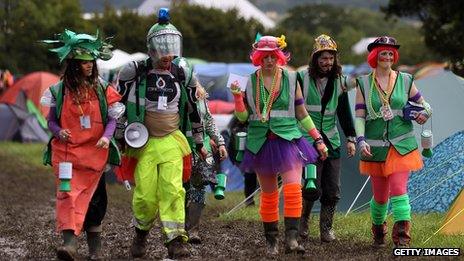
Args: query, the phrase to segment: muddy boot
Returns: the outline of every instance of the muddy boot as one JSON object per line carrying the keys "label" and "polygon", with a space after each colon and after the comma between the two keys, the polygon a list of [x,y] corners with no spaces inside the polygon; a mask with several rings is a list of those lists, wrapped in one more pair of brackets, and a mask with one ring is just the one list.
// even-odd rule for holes
{"label": "muddy boot", "polygon": [[386,247],[386,243],[385,239],[387,232],[387,226],[385,221],[383,224],[379,225],[372,224],[372,230],[373,238],[374,240],[372,244],[372,247],[377,248],[382,248]]}
{"label": "muddy boot", "polygon": [[168,257],[171,259],[175,259],[184,257],[188,257],[190,256],[190,252],[189,251],[186,247],[186,243],[184,243],[182,238],[183,237],[179,236],[178,237],[174,239],[167,243],[168,253]]}
{"label": "muddy boot", "polygon": [[410,229],[411,225],[410,221],[396,221],[394,225],[392,231],[392,239],[395,246],[395,248],[406,248],[410,246],[410,242],[411,238],[410,233]]}
{"label": "muddy boot", "polygon": [[335,205],[329,205],[321,204],[320,219],[320,236],[321,242],[325,242],[326,243],[331,242],[336,239],[333,229],[332,230],[333,219],[335,211]]}
{"label": "muddy boot", "polygon": [[87,231],[86,233],[89,252],[89,260],[103,260],[103,255],[101,247],[101,232],[89,232]]}
{"label": "muddy boot", "polygon": [[278,255],[279,251],[278,248],[278,233],[279,235],[278,228],[278,221],[274,221],[276,222],[263,222],[265,238],[266,238],[267,254],[268,255],[274,256]]}
{"label": "muddy boot", "polygon": [[309,228],[310,216],[314,202],[314,201],[303,200],[303,208],[302,215],[300,221],[299,234],[302,239],[307,239],[309,235]]}
{"label": "muddy boot", "polygon": [[298,232],[300,218],[295,218],[285,217],[284,221],[285,225],[285,252],[288,253],[298,253],[303,254],[305,251],[304,247],[298,243]]}
{"label": "muddy boot", "polygon": [[133,258],[143,257],[146,253],[146,246],[147,238],[149,231],[146,231],[135,228],[136,234],[133,240],[131,248],[131,254]]}
{"label": "muddy boot", "polygon": [[201,239],[199,235],[200,224],[200,220],[203,208],[204,208],[204,204],[193,202],[191,202],[188,207],[188,213],[186,223],[186,229],[188,233],[189,237],[189,238],[188,242],[192,244],[201,244]]}
{"label": "muddy boot", "polygon": [[74,260],[77,254],[77,238],[74,234],[74,230],[63,230],[62,233],[63,241],[63,245],[57,248],[57,256],[59,260]]}

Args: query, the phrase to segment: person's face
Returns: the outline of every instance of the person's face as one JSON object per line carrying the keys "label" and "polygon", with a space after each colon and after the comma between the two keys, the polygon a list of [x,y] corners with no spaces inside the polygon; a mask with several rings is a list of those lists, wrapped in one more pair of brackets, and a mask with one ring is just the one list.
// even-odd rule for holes
{"label": "person's face", "polygon": [[270,53],[270,54],[265,55],[262,60],[262,68],[268,70],[273,70],[275,67],[277,63],[277,57],[275,57],[275,55]]}
{"label": "person's face", "polygon": [[378,53],[378,60],[377,62],[379,67],[384,68],[389,68],[393,65],[394,59],[394,52],[390,50],[384,50]]}
{"label": "person's face", "polygon": [[94,66],[93,61],[89,61],[83,60],[80,63],[80,65],[81,71],[84,76],[88,77],[92,75],[93,67]]}
{"label": "person's face", "polygon": [[327,73],[331,71],[335,60],[335,55],[330,52],[324,50],[318,58],[317,61],[319,69],[322,73]]}
{"label": "person's face", "polygon": [[174,57],[172,56],[164,56],[160,58],[156,61],[156,67],[162,69],[169,69],[171,64]]}

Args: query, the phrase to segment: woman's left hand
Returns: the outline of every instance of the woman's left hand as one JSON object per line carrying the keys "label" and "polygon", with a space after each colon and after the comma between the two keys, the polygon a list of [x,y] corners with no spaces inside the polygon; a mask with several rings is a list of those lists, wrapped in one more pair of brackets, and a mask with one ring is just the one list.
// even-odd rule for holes
{"label": "woman's left hand", "polygon": [[422,125],[426,123],[428,119],[428,116],[425,114],[424,113],[420,113],[416,118],[415,120],[418,124]]}
{"label": "woman's left hand", "polygon": [[100,148],[107,149],[109,148],[109,144],[110,142],[108,138],[106,137],[101,137],[98,142],[97,141],[96,147]]}

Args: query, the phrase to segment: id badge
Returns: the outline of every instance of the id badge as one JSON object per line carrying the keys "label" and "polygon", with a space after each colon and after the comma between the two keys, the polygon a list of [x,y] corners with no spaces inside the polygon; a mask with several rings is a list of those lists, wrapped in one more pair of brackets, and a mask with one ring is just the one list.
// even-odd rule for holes
{"label": "id badge", "polygon": [[166,110],[167,108],[167,96],[159,96],[158,101],[158,110]]}
{"label": "id badge", "polygon": [[391,107],[388,105],[383,105],[380,109],[380,111],[384,121],[388,121],[394,118],[393,113]]}
{"label": "id badge", "polygon": [[80,124],[82,129],[89,129],[91,128],[90,117],[89,115],[84,115],[79,117],[80,119]]}

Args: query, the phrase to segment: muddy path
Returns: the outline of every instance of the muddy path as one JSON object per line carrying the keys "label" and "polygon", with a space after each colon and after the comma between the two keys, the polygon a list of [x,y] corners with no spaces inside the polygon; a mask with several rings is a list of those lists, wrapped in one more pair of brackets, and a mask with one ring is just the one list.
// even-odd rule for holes
{"label": "muddy path", "polygon": [[[0,260],[55,260],[55,247],[62,241],[54,229],[54,208],[55,204],[54,195],[54,182],[50,168],[33,167],[17,159],[2,158],[0,162]],[[240,221],[223,222],[216,217],[226,209],[207,207],[205,213],[203,221],[204,227],[200,234],[203,238],[203,245],[189,245],[192,256],[187,260],[265,260],[269,258],[264,255],[264,238],[260,222]],[[119,185],[108,185],[109,206],[104,222],[103,243],[104,255],[107,260],[130,260],[129,250],[134,231],[131,225],[131,209],[130,204],[131,194]],[[275,260],[352,260],[391,259],[391,248],[380,251],[374,251],[364,243],[360,243],[350,239],[322,245],[317,238],[312,238],[303,243],[307,250],[304,255],[287,255],[283,253],[283,227],[280,227],[281,253]],[[157,260],[167,258],[167,250],[162,245],[160,228],[156,227],[151,231],[148,241],[149,248],[145,260]],[[79,260],[86,260],[87,254],[87,248],[84,235],[79,237]]]}

